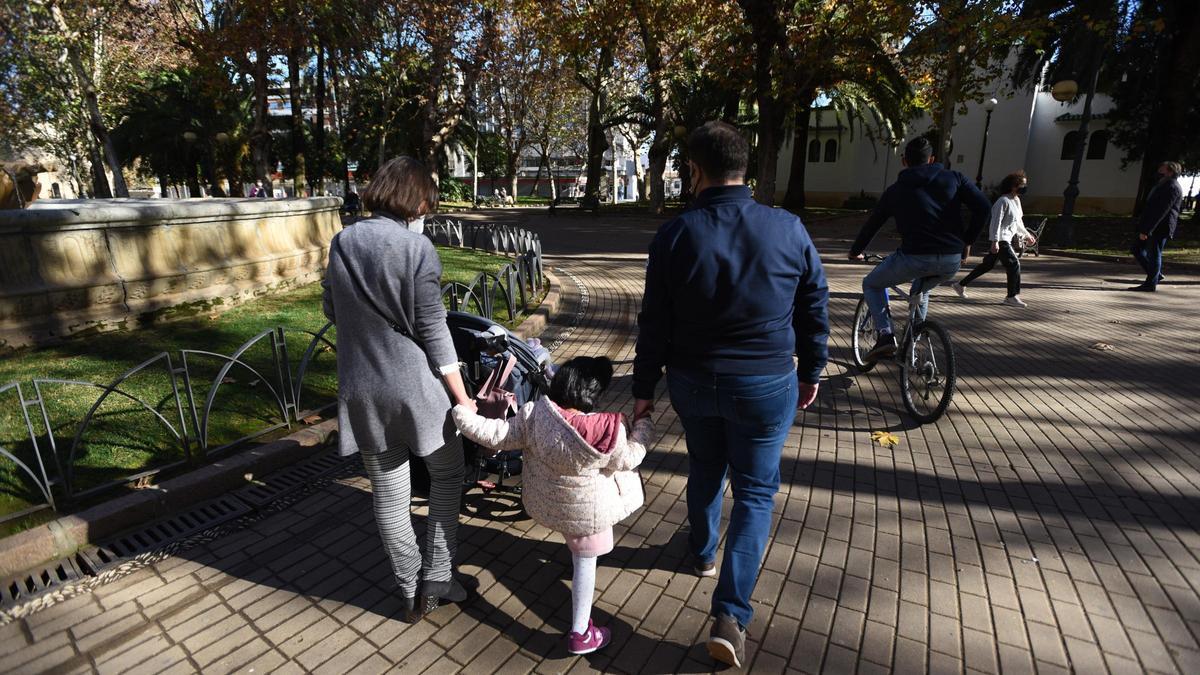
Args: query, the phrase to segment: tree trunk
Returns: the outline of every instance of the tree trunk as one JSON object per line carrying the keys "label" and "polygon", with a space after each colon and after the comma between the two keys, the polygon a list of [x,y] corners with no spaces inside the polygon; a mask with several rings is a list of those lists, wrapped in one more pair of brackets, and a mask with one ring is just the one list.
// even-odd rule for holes
{"label": "tree trunk", "polygon": [[938,142],[935,148],[936,159],[942,163],[947,169],[951,168],[952,135],[958,98],[958,90],[960,82],[960,65],[958,56],[952,55],[947,66],[948,70],[946,83],[940,102],[938,122]]}
{"label": "tree trunk", "polygon": [[158,177],[160,192],[160,196],[165,199],[169,198],[169,180],[166,174],[159,174]]}
{"label": "tree trunk", "polygon": [[326,161],[325,122],[326,85],[325,70],[325,50],[323,41],[318,40],[317,47],[316,82],[316,123],[314,131],[315,151],[315,171],[317,191],[320,195],[325,192],[324,182],[327,171]]}
{"label": "tree trunk", "polygon": [[548,150],[544,150],[542,154],[542,159],[546,167],[549,179],[550,189],[550,198],[552,201],[557,200],[558,196],[557,179],[555,175]]}
{"label": "tree trunk", "polygon": [[612,51],[607,45],[600,49],[598,61],[596,65],[596,76],[593,83],[588,111],[586,182],[584,200],[589,205],[598,206],[603,172],[603,157],[609,146],[602,117],[607,105],[607,93],[604,88],[604,77],[612,66]]}
{"label": "tree trunk", "polygon": [[[106,163],[112,174],[112,181],[116,197],[129,198],[129,192],[121,170],[121,164],[100,110],[95,82],[84,67],[77,42],[71,39],[68,43],[66,55],[84,99],[88,116],[90,130],[103,151],[102,163]],[[72,32],[58,5],[51,5],[51,13],[59,32],[69,36]],[[103,193],[108,197],[112,196],[105,179]]]}
{"label": "tree trunk", "polygon": [[91,166],[93,194],[94,198],[105,199],[113,197],[105,171],[105,163],[97,144],[93,142],[88,144]]}
{"label": "tree trunk", "polygon": [[[647,184],[651,213],[660,214],[664,212],[665,194],[664,175],[672,141],[672,134],[666,110],[669,93],[666,77],[660,37],[653,29],[647,15],[645,1],[635,2],[635,10],[646,56],[646,63],[652,91],[650,109],[653,131],[653,140],[648,151],[649,173]],[[635,166],[641,166],[637,159],[635,150]]]}
{"label": "tree trunk", "polygon": [[341,105],[342,94],[340,72],[340,61],[339,54],[336,50],[331,53],[330,65],[333,82],[334,108],[334,118],[342,152],[342,157],[340,169],[343,186],[343,195],[348,195],[351,190],[351,184],[348,165],[348,149],[345,142],[344,129],[345,129]]}
{"label": "tree trunk", "polygon": [[305,196],[307,183],[305,160],[306,146],[304,128],[303,103],[300,88],[300,64],[305,52],[302,46],[293,47],[288,60],[290,105],[291,113],[291,141],[294,165],[293,169],[294,197],[300,197]]}
{"label": "tree trunk", "polygon": [[[1154,107],[1148,121],[1148,136],[1143,158],[1135,212],[1140,214],[1150,191],[1157,182],[1157,168],[1163,161],[1179,159],[1179,152],[1188,145],[1184,132],[1193,121],[1188,119],[1194,90],[1195,73],[1200,67],[1200,6],[1192,0],[1175,1],[1175,20],[1168,25],[1173,34],[1166,41],[1158,65],[1164,72],[1159,73]],[[1195,167],[1184,167],[1194,171]]]}
{"label": "tree trunk", "polygon": [[806,207],[806,195],[805,184],[807,161],[807,149],[811,115],[811,109],[814,96],[812,91],[803,91],[798,94],[795,110],[791,165],[787,190],[782,206],[787,209],[800,210]]}
{"label": "tree trunk", "polygon": [[254,77],[255,97],[255,113],[253,129],[251,135],[251,149],[256,179],[262,181],[264,188],[270,193],[274,192],[271,179],[270,164],[271,137],[267,126],[268,106],[268,76],[269,56],[266,46],[257,48]]}
{"label": "tree trunk", "polygon": [[537,190],[540,184],[542,172],[542,158],[539,158],[537,169],[531,188],[529,192],[529,196],[533,197],[537,195]]}
{"label": "tree trunk", "polygon": [[[756,151],[757,161],[755,199],[762,204],[773,205],[775,196],[778,153],[783,139],[783,127],[790,89],[790,75],[784,72],[777,78],[773,66],[776,53],[786,42],[786,35],[779,19],[779,2],[772,0],[760,1],[738,0],[751,26],[755,47],[755,94],[759,110],[758,134]],[[777,84],[780,95],[776,97],[774,90]]]}

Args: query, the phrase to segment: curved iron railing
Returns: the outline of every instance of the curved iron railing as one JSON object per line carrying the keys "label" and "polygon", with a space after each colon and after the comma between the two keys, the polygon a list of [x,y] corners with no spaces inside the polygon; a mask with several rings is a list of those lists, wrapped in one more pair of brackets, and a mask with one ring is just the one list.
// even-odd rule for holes
{"label": "curved iron railing", "polygon": [[[57,510],[80,499],[183,464],[195,464],[276,430],[291,426],[336,404],[332,401],[311,410],[301,405],[301,395],[315,359],[326,350],[336,355],[336,342],[328,336],[333,323],[326,323],[318,332],[300,331],[310,337],[301,358],[293,364],[288,354],[285,328],[278,327],[261,331],[228,355],[200,349],[181,349],[177,354],[179,367],[171,352],[158,353],[106,383],[49,378],[32,379],[34,398],[26,398],[26,391],[18,381],[0,385],[0,399],[19,408],[17,434],[3,434],[10,447],[0,444],[0,459],[16,466],[16,476],[27,483],[28,508],[0,516],[1,523],[47,508]],[[466,311],[492,320],[498,309],[510,322],[545,288],[540,239],[529,231],[507,225],[485,224],[445,219],[426,223],[425,234],[437,244],[495,252],[513,258],[496,273],[480,273],[469,283],[451,282],[441,288],[452,311]],[[134,403],[133,413],[147,415],[164,430],[183,458],[80,489],[76,465],[88,445],[86,440],[105,403],[112,397]],[[252,375],[256,391],[263,391],[280,417],[275,423],[236,440],[215,445],[209,433],[220,391],[235,367]],[[100,390],[79,421],[64,424],[66,429],[74,428],[69,445],[61,452],[53,421],[65,414],[69,402],[52,387]],[[162,367],[166,380],[157,406],[126,386],[132,378]],[[199,360],[214,360],[221,364],[206,391],[198,390],[192,379]],[[271,350],[264,364],[251,364],[246,357],[247,352],[262,342]],[[178,416],[177,424],[167,418]],[[202,392],[203,403],[196,405]]]}

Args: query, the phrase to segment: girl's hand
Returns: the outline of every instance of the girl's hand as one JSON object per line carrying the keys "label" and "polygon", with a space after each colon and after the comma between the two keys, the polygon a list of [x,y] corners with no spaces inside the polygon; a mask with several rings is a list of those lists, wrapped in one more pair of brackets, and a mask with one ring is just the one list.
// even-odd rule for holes
{"label": "girl's hand", "polygon": [[1034,244],[1037,240],[1037,238],[1031,234],[1030,234],[1026,236],[1026,245],[1030,245]]}
{"label": "girl's hand", "polygon": [[994,240],[991,244],[990,252],[993,254],[997,254],[999,251],[999,242]]}

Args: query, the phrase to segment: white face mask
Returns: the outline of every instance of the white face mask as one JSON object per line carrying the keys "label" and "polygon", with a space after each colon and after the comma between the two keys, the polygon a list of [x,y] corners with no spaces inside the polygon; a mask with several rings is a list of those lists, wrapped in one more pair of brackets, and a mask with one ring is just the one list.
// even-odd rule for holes
{"label": "white face mask", "polygon": [[425,216],[419,216],[406,222],[406,224],[409,231],[419,234],[423,234]]}

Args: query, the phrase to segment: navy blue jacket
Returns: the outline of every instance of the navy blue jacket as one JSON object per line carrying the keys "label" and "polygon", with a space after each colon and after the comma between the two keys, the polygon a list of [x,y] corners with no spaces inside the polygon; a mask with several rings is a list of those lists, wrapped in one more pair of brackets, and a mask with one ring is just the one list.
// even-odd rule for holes
{"label": "navy blue jacket", "polygon": [[793,371],[793,353],[798,359],[798,378],[807,383],[816,383],[827,361],[828,317],[828,288],[818,252],[797,215],[755,203],[747,186],[722,186],[703,190],[692,208],[661,226],[650,246],[634,364],[633,395],[640,399],[652,399],[664,365],[721,374],[777,374]]}
{"label": "navy blue jacket", "polygon": [[[974,242],[989,218],[991,204],[973,183],[961,173],[944,169],[941,164],[933,163],[904,169],[900,172],[895,183],[887,188],[851,248],[850,256],[861,254],[889,217],[894,217],[901,237],[901,251],[907,254],[920,255],[963,253],[968,243]],[[971,213],[970,227],[964,230],[961,221],[961,209],[965,206]]]}
{"label": "navy blue jacket", "polygon": [[1182,206],[1182,188],[1176,178],[1160,179],[1148,196],[1139,222],[1138,231],[1149,236],[1174,238]]}

